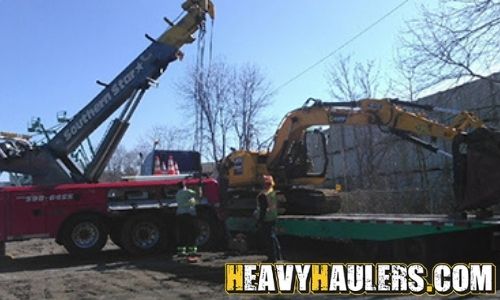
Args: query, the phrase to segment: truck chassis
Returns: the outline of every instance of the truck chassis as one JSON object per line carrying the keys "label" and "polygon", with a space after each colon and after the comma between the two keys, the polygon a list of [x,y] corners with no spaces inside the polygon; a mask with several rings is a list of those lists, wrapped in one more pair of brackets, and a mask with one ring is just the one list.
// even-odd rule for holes
{"label": "truck chassis", "polygon": [[197,186],[202,183],[204,196],[197,208],[200,233],[197,241],[200,247],[210,248],[217,245],[222,226],[219,218],[217,184],[213,179],[178,179],[174,180],[145,181],[87,184],[67,184],[50,187],[12,187],[0,189],[0,244],[3,255],[5,250],[5,242],[36,238],[55,238],[56,242],[64,246],[70,254],[81,256],[89,256],[101,250],[109,238],[120,247],[132,254],[138,255],[173,249],[177,241],[175,219],[175,195],[180,181],[185,180],[189,186]]}

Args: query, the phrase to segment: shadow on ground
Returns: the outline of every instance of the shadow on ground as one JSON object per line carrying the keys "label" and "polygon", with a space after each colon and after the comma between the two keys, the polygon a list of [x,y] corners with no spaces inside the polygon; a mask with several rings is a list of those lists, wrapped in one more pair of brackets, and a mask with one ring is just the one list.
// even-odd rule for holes
{"label": "shadow on ground", "polygon": [[[148,270],[163,273],[167,273],[176,278],[203,281],[211,284],[224,285],[224,264],[228,262],[257,262],[266,258],[254,252],[241,255],[236,255],[232,253],[217,252],[213,253],[203,253],[199,263],[195,264],[190,264],[180,260],[171,254],[162,254],[144,257],[133,257],[121,250],[108,250],[101,252],[90,258],[85,259],[72,257],[66,254],[58,254],[0,259],[0,273],[4,274],[27,271],[39,271],[79,267],[84,270],[91,270],[102,272],[124,268],[127,269]],[[393,262],[424,263],[429,266],[436,262],[419,260],[422,256],[422,245],[418,242],[413,241],[403,247],[406,257],[398,256],[403,254],[394,251],[395,245],[391,243],[380,242],[376,243],[355,243],[348,241],[323,241],[307,239],[300,239],[289,237],[280,237],[285,261],[290,262],[314,262],[347,263],[361,262],[366,263]],[[468,262],[493,262],[498,264],[498,257],[484,257],[480,260],[471,257],[455,258],[450,252],[449,261],[438,261],[452,263],[457,261]],[[477,248],[483,245],[472,245]]]}

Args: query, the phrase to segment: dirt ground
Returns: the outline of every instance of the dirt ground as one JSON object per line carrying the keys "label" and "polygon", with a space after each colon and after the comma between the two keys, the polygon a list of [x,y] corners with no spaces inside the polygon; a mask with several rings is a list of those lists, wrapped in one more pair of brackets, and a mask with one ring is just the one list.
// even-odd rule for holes
{"label": "dirt ground", "polygon": [[[259,255],[232,255],[222,252],[203,252],[200,262],[196,264],[188,264],[166,254],[139,258],[132,258],[110,242],[103,251],[94,257],[82,260],[70,257],[62,247],[49,240],[34,239],[28,241],[8,243],[6,251],[10,258],[0,260],[0,299],[203,299],[255,299],[255,296],[229,296],[224,291],[224,262],[258,262],[266,257]],[[325,243],[321,244],[298,241],[285,241],[285,259],[292,261],[335,261],[336,245]],[[311,296],[293,296],[292,298],[302,298],[327,299],[331,297]],[[285,299],[285,297],[267,295],[259,298],[270,299]],[[373,299],[378,297],[357,297],[367,299]],[[397,299],[408,299],[412,297],[397,297]],[[334,297],[338,299],[346,297]]]}
{"label": "dirt ground", "polygon": [[111,243],[107,244],[104,250],[95,257],[86,259],[78,259],[68,256],[64,249],[50,240],[35,239],[28,241],[7,243],[6,253],[12,258],[0,261],[0,299],[163,299],[178,299],[209,298],[213,299],[224,298],[225,294],[223,289],[224,277],[224,263],[231,261],[260,261],[264,256],[231,257],[222,252],[208,253],[202,253],[201,261],[195,265],[177,261],[167,254],[141,258],[132,258]]}

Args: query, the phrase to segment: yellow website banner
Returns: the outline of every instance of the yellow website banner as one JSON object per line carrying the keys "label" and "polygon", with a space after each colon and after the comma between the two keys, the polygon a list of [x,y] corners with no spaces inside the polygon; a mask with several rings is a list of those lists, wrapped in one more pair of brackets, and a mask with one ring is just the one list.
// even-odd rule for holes
{"label": "yellow website banner", "polygon": [[447,295],[454,293],[461,295],[472,294],[495,294],[496,288],[496,268],[494,264],[488,263],[459,263],[452,266],[444,263],[436,264],[430,271],[422,264],[395,264],[391,263],[369,264],[304,263],[300,264],[286,263],[279,264],[231,263],[225,265],[225,291],[230,294],[290,294],[294,293],[307,294],[352,294],[356,295],[371,294],[416,295]]}

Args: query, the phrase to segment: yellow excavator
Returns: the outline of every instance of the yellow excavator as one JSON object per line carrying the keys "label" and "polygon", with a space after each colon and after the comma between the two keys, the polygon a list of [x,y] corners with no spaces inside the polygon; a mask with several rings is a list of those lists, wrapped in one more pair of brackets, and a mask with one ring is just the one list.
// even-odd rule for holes
{"label": "yellow excavator", "polygon": [[[307,214],[336,212],[340,207],[340,199],[335,190],[319,188],[325,180],[327,162],[325,162],[322,171],[318,173],[310,173],[311,163],[308,158],[305,137],[306,130],[313,126],[330,125],[374,125],[411,142],[418,144],[427,149],[453,158],[454,174],[454,187],[457,211],[486,208],[500,201],[500,189],[497,185],[500,181],[500,133],[488,127],[475,114],[465,111],[459,111],[395,99],[367,99],[345,102],[325,102],[310,97],[301,108],[291,111],[285,116],[276,132],[272,149],[266,152],[234,151],[222,161],[219,179],[228,211],[234,211],[251,207],[263,174],[271,174],[275,179],[279,192],[286,200],[287,214]],[[427,118],[421,111],[430,111],[450,113],[455,115],[451,123],[446,125]],[[444,139],[452,141],[452,154],[442,150],[432,144],[434,139]],[[425,141],[422,137],[430,137],[432,142]]]}

